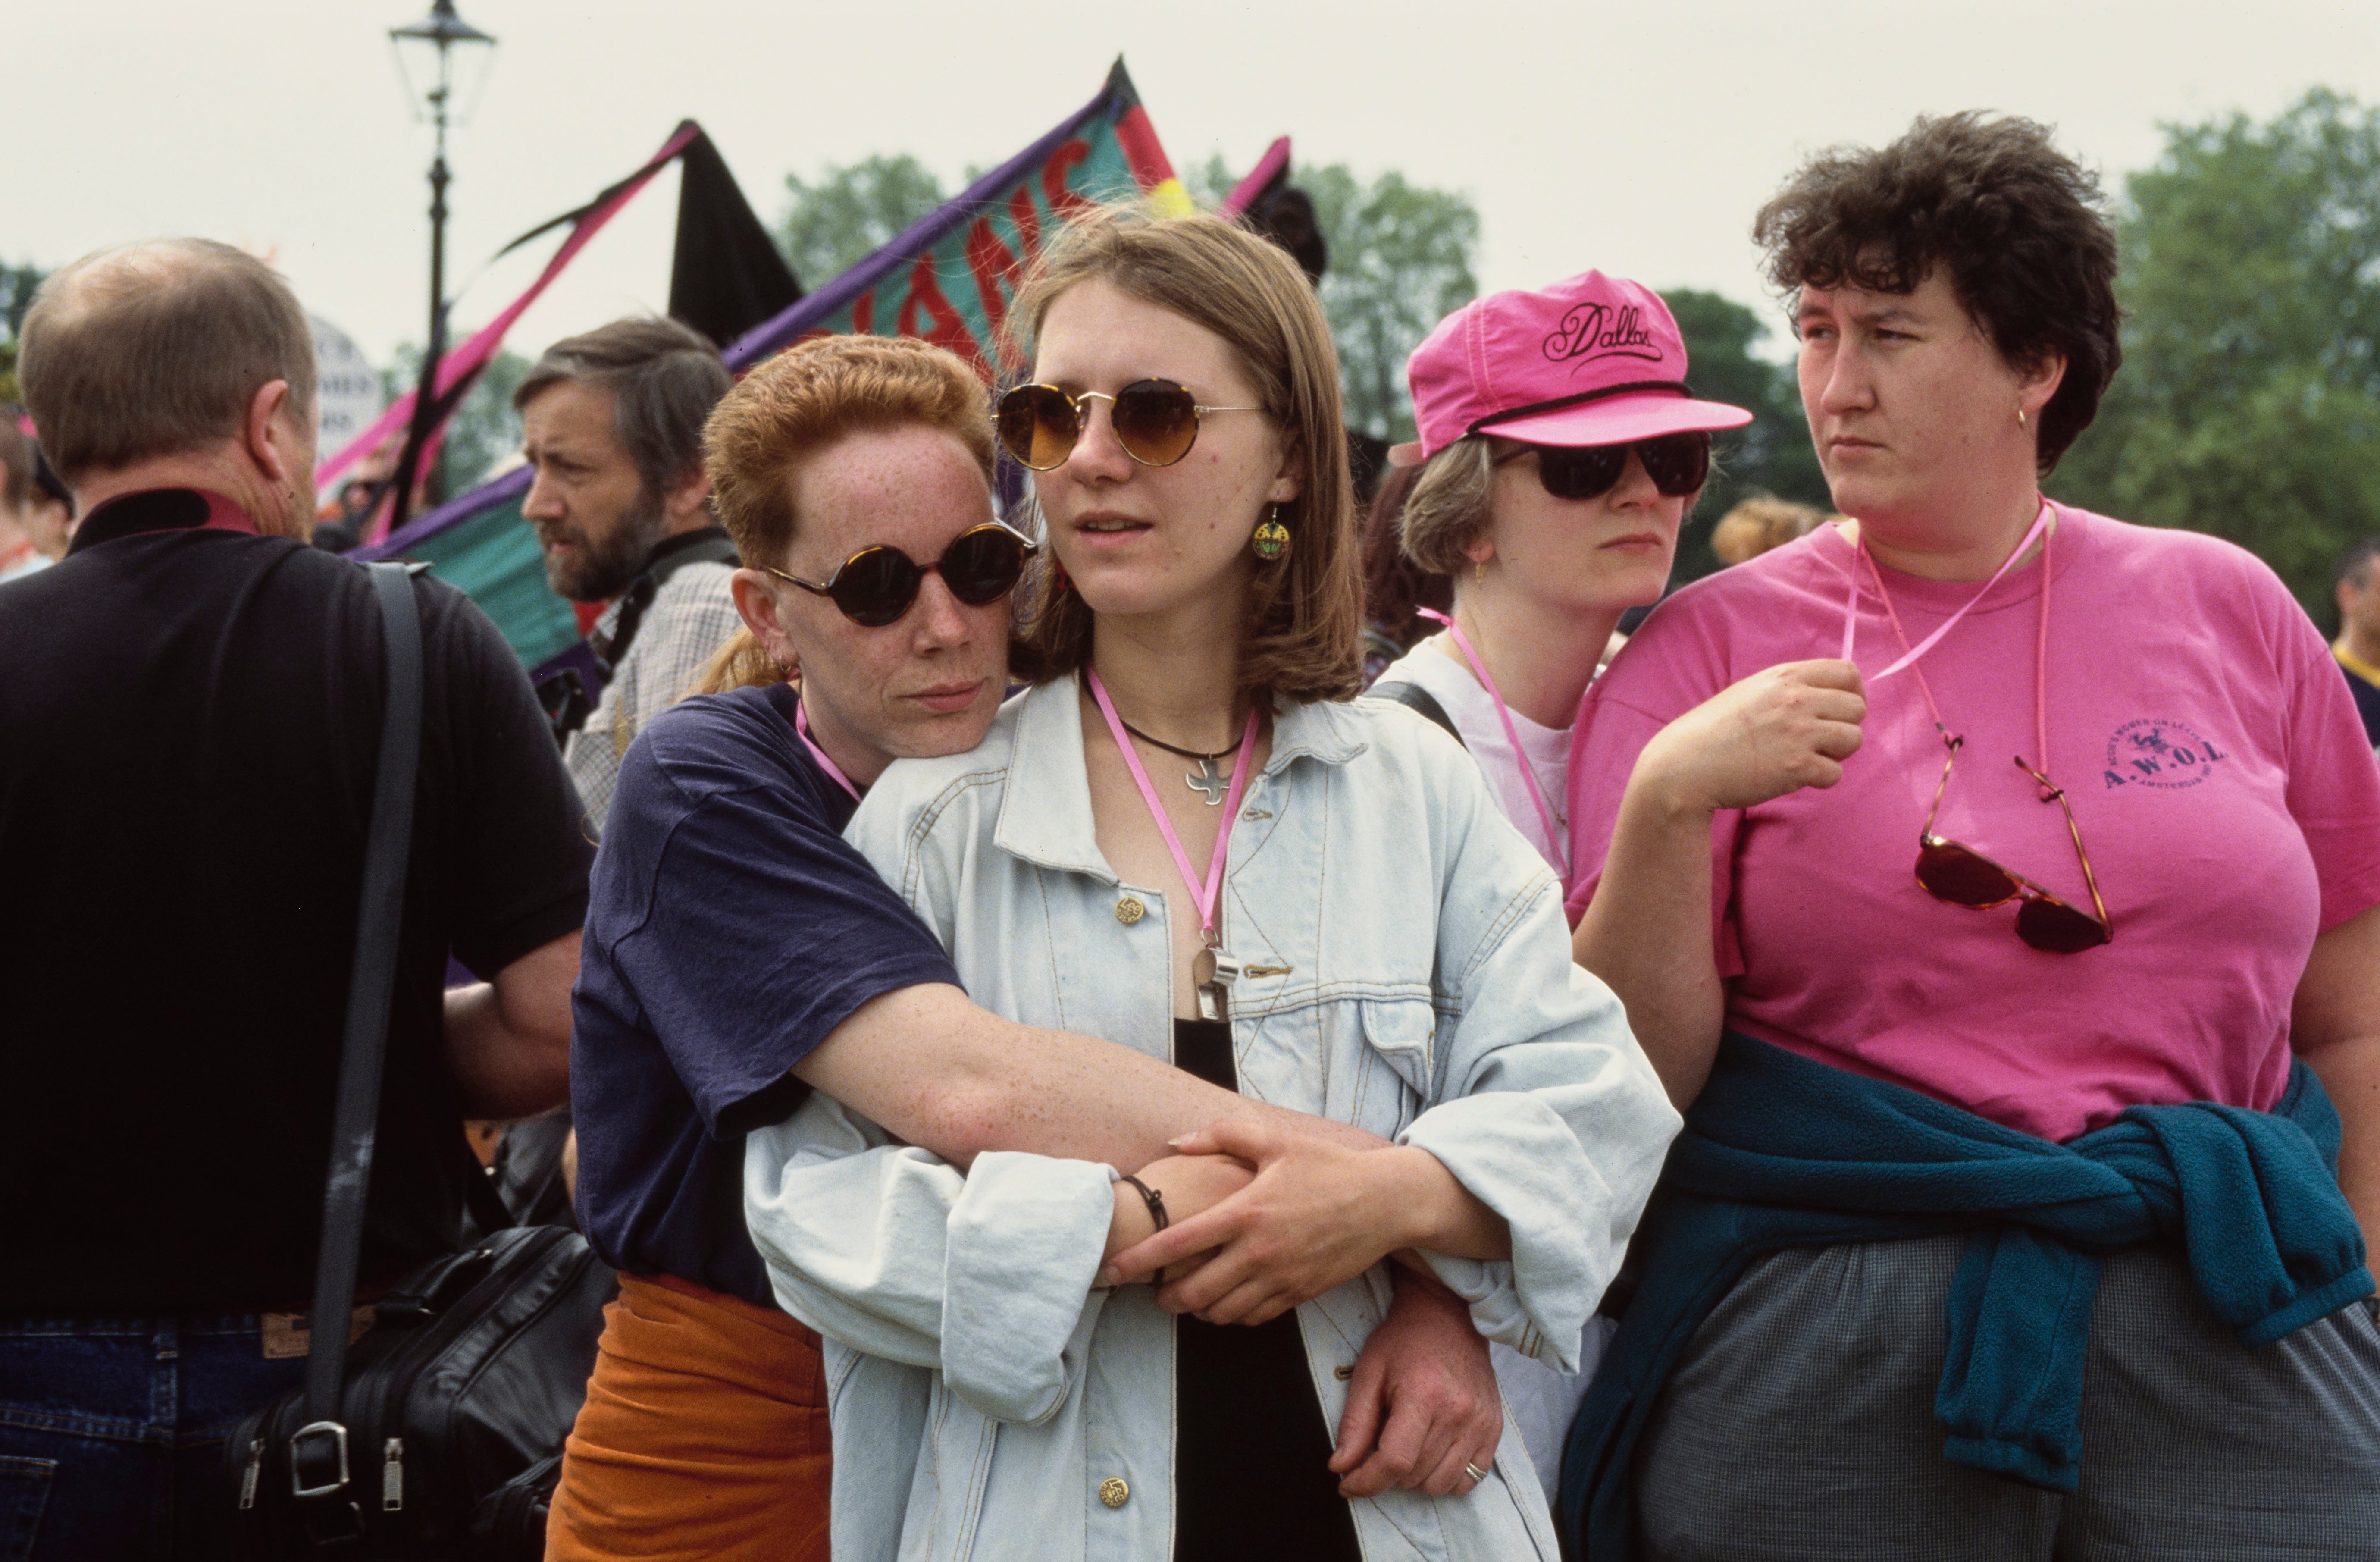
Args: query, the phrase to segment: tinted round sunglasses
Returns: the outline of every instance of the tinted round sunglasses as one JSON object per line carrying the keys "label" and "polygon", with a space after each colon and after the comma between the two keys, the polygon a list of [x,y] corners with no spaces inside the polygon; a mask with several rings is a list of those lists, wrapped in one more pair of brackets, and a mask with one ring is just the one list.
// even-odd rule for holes
{"label": "tinted round sunglasses", "polygon": [[938,572],[953,597],[968,606],[986,606],[1012,592],[1038,545],[1004,523],[994,520],[969,529],[952,540],[938,561],[921,566],[897,548],[879,543],[856,551],[823,582],[811,581],[769,566],[766,572],[811,592],[829,598],[847,618],[865,627],[884,627],[899,621],[914,604],[927,572]]}
{"label": "tinted round sunglasses", "polygon": [[1615,487],[1624,473],[1630,453],[1635,454],[1660,494],[1670,498],[1693,494],[1705,485],[1710,468],[1710,434],[1702,431],[1688,431],[1623,444],[1581,446],[1525,445],[1497,458],[1494,465],[1502,466],[1528,455],[1536,454],[1538,478],[1548,494],[1565,501],[1597,498]]}
{"label": "tinted round sunglasses", "polygon": [[1195,445],[1205,413],[1263,410],[1255,407],[1199,406],[1187,387],[1164,379],[1144,379],[1128,384],[1112,396],[1096,392],[1074,394],[1046,384],[1021,384],[1003,395],[995,407],[996,429],[1002,446],[1019,464],[1037,471],[1054,470],[1068,458],[1087,425],[1088,403],[1099,399],[1111,402],[1111,422],[1119,444],[1134,461],[1148,467],[1166,467],[1181,461]]}

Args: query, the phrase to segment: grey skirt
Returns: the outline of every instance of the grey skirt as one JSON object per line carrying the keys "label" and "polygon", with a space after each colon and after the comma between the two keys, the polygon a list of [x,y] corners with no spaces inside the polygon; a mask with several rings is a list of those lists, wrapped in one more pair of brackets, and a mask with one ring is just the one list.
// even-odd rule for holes
{"label": "grey skirt", "polygon": [[2371,1300],[2360,1301],[2261,1350],[2245,1349],[2205,1312],[2178,1251],[2152,1244],[2107,1259],[2094,1317],[2081,1415],[2083,1452],[2080,1491],[2069,1497],[1945,1462],[1934,1403],[1945,1349],[1944,1300],[1965,1239],[1952,1236],[1786,1251],[1756,1262],[1694,1335],[1656,1407],[1635,1470],[1641,1555],[1661,1562],[1726,1558],[1729,1562],[2092,1559],[2380,1559],[2380,1331]]}

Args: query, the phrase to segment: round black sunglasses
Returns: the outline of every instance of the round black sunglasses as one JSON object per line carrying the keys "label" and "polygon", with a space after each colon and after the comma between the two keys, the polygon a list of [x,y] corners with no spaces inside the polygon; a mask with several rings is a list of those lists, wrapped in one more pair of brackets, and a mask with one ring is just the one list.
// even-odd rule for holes
{"label": "round black sunglasses", "polygon": [[1012,592],[1038,544],[1004,523],[994,520],[969,529],[953,539],[936,562],[920,566],[900,549],[879,543],[854,552],[823,583],[809,580],[765,565],[766,572],[813,593],[828,597],[847,618],[865,627],[885,627],[900,620],[915,602],[927,571],[939,572],[954,598],[970,606],[985,606]]}

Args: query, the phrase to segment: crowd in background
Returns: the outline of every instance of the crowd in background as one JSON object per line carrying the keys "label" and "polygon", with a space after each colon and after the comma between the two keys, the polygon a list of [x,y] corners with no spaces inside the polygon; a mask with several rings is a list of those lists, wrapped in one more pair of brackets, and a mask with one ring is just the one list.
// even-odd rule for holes
{"label": "crowd in background", "polygon": [[[737,378],[690,327],[632,318],[552,345],[515,393],[548,585],[594,613],[588,657],[534,687],[486,615],[451,585],[343,558],[380,496],[366,485],[317,514],[310,335],[288,286],[261,261],[200,239],[103,250],[50,276],[23,326],[27,429],[0,421],[0,984],[16,996],[0,1059],[0,1552],[27,1558],[299,1554],[327,1534],[452,1556],[510,1513],[546,1557],[1086,1558],[2365,1556],[2380,1526],[2380,1327],[2366,1250],[2380,1207],[2380,541],[2340,561],[2330,645],[2269,569],[2231,544],[2065,506],[2040,491],[2119,371],[2114,244],[2094,181],[2029,121],[1961,114],[1795,169],[1753,230],[1795,318],[1801,397],[1836,510],[1753,496],[1714,523],[1720,573],[1670,590],[1714,442],[1752,412],[1694,395],[1683,338],[1658,294],[1599,270],[1465,303],[1413,352],[1414,441],[1353,454],[1313,267],[1249,226],[1123,206],[1076,213],[1018,278],[1007,380],[906,337],[806,340]],[[510,1226],[601,1265],[607,1305],[515,1416],[503,1461],[338,1421],[321,1276],[356,1313],[350,1373],[383,1372],[390,1337],[466,1300],[447,1276]],[[420,702],[384,1034],[357,1165],[336,1175],[363,885],[405,689]]]}

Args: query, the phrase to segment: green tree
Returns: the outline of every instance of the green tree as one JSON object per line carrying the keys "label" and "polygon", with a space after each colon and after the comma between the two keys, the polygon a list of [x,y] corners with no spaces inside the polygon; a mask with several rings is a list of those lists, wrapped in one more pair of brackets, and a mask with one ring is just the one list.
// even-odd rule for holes
{"label": "green tree", "polygon": [[15,405],[22,401],[16,372],[18,351],[18,334],[33,296],[47,274],[30,264],[12,266],[0,264],[0,404]]}
{"label": "green tree", "polygon": [[[1443,316],[1477,295],[1472,267],[1480,234],[1477,212],[1459,194],[1413,185],[1394,170],[1365,182],[1342,163],[1293,170],[1291,182],[1310,196],[1330,256],[1319,291],[1339,354],[1347,425],[1393,442],[1413,438],[1415,429],[1404,372],[1411,352]],[[1239,177],[1218,154],[1184,171],[1184,188],[1203,205],[1212,206],[1232,189]]]}
{"label": "green tree", "polygon": [[1707,547],[1711,526],[1741,499],[1760,493],[1830,508],[1832,502],[1809,434],[1792,368],[1761,358],[1753,349],[1769,332],[1768,323],[1751,307],[1712,292],[1675,288],[1661,295],[1677,320],[1687,350],[1690,382],[1697,396],[1746,408],[1755,414],[1752,424],[1714,436],[1714,472],[1689,523],[1690,538],[1682,541],[1675,574],[1680,582],[1714,571],[1720,564]]}
{"label": "green tree", "polygon": [[[499,350],[464,397],[450,421],[441,452],[437,475],[431,490],[433,503],[459,494],[480,482],[497,464],[520,448],[523,425],[510,399],[530,366],[529,359],[509,350]],[[382,385],[392,400],[417,386],[420,372],[421,348],[408,342],[396,348],[392,365],[382,371]]]}
{"label": "green tree", "polygon": [[1299,171],[1294,180],[1313,199],[1318,226],[1329,246],[1329,262],[1319,290],[1340,358],[1348,426],[1392,441],[1410,440],[1415,433],[1404,372],[1410,353],[1445,315],[1477,295],[1478,287],[1472,269],[1481,230],[1477,212],[1463,195],[1412,184],[1394,169],[1363,181],[1343,163]]}
{"label": "green tree", "polygon": [[1234,187],[1240,176],[1230,168],[1220,153],[1210,153],[1205,163],[1187,165],[1178,171],[1186,191],[1201,208],[1213,208]]}
{"label": "green tree", "polygon": [[2166,128],[2167,148],[2155,166],[2129,177],[2118,222],[2125,360],[2095,423],[2066,458],[2049,486],[2060,497],[2134,520],[2204,531],[2242,543],[2273,566],[2322,623],[2332,620],[2328,573],[2338,551],[2380,527],[2380,113],[2319,88],[2267,124],[2238,115]]}
{"label": "green tree", "polygon": [[778,242],[803,287],[815,290],[886,243],[946,199],[939,178],[913,155],[873,155],[855,164],[828,166],[814,184],[796,174],[786,176],[787,204],[778,224]]}

